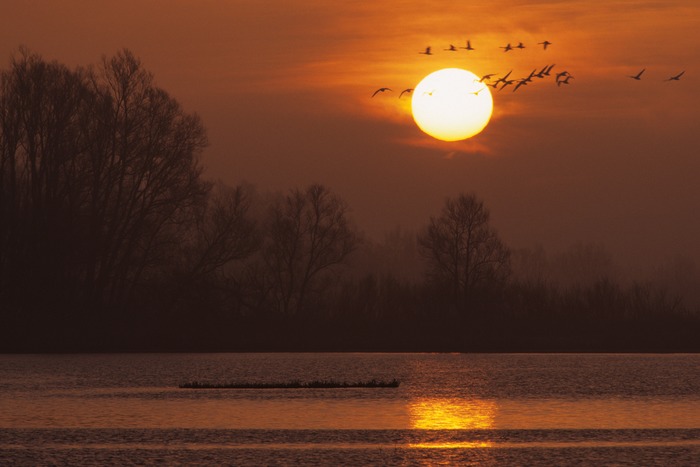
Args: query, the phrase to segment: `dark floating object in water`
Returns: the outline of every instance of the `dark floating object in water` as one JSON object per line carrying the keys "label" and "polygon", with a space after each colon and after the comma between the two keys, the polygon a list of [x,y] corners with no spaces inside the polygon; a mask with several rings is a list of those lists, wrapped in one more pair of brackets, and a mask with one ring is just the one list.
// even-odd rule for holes
{"label": "dark floating object in water", "polygon": [[395,388],[399,387],[400,382],[395,379],[388,381],[382,381],[373,379],[369,381],[351,382],[342,382],[331,380],[319,380],[307,382],[296,381],[286,382],[258,383],[214,383],[194,381],[178,385],[179,388],[192,389],[313,389],[318,388],[322,389],[349,388]]}

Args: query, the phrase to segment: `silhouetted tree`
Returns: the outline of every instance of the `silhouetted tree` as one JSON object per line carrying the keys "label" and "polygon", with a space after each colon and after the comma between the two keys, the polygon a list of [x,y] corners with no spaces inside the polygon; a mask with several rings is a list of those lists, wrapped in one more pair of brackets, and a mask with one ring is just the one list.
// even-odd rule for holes
{"label": "silhouetted tree", "polygon": [[614,264],[612,256],[602,244],[579,243],[570,246],[564,251],[553,257],[550,266],[550,276],[552,282],[564,287],[586,286],[613,278],[615,274]]}
{"label": "silhouetted tree", "polygon": [[207,191],[200,179],[201,168],[196,157],[206,144],[205,132],[198,116],[184,112],[176,101],[163,90],[154,86],[152,76],[129,51],[122,51],[112,58],[103,60],[101,73],[93,78],[93,89],[101,98],[95,115],[98,140],[91,147],[91,194],[89,208],[90,247],[86,275],[86,285],[95,303],[114,303],[123,300],[132,287],[149,268],[157,267],[177,239],[167,235],[169,224],[178,220],[178,214]]}
{"label": "silhouetted tree", "polygon": [[55,62],[49,63],[23,49],[11,60],[10,69],[2,72],[0,90],[0,298],[6,304],[25,309],[28,301],[40,302],[43,306],[60,304],[76,292],[76,279],[81,276],[75,264],[84,234],[80,221],[84,218],[82,209],[88,197],[85,186],[90,171],[86,164],[89,136],[83,128],[93,98],[87,86],[86,73],[74,72]]}
{"label": "silhouetted tree", "polygon": [[453,294],[458,297],[469,298],[477,290],[483,290],[503,282],[509,273],[509,251],[489,224],[489,212],[482,201],[473,194],[461,194],[456,198],[448,198],[439,216],[430,218],[429,224],[418,237],[419,247],[430,267],[429,274],[431,278],[439,283],[447,284]]}
{"label": "silhouetted tree", "polygon": [[[250,213],[252,198],[251,189],[242,186],[232,187],[217,182],[209,192],[203,202],[193,207],[191,215],[184,224],[181,237],[182,246],[172,255],[177,257],[174,269],[175,278],[170,285],[176,289],[170,293],[171,301],[178,301],[184,294],[201,291],[205,294],[228,297],[240,302],[244,301],[246,270],[245,261],[259,249],[261,242],[261,233]],[[227,304],[217,303],[218,308],[229,308]],[[194,307],[194,303],[186,303],[187,306]]]}
{"label": "silhouetted tree", "polygon": [[205,130],[196,115],[185,113],[174,99],[153,84],[153,77],[130,52],[125,50],[104,61],[99,71],[79,69],[72,71],[57,63],[48,63],[36,55],[23,50],[12,60],[10,69],[2,73],[0,95],[0,263],[0,294],[18,293],[18,303],[32,301],[30,290],[37,289],[53,309],[81,303],[86,308],[98,309],[106,306],[123,304],[140,280],[163,265],[178,240],[174,233],[184,210],[207,192],[207,186],[201,182],[197,156],[206,144]]}
{"label": "silhouetted tree", "polygon": [[264,260],[270,283],[270,291],[276,309],[285,314],[296,314],[303,310],[309,297],[315,294],[319,294],[332,278],[334,267],[343,263],[356,246],[357,238],[347,219],[348,208],[345,202],[322,185],[314,184],[303,190],[295,189],[272,205],[268,226],[268,240],[264,249]]}

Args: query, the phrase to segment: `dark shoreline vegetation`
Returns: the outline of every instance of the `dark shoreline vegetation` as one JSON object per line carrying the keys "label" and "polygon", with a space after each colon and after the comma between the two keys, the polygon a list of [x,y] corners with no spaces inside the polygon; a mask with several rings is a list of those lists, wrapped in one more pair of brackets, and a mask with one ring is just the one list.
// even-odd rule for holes
{"label": "dark shoreline vegetation", "polygon": [[577,244],[555,255],[540,248],[514,249],[505,244],[492,225],[487,204],[465,186],[465,192],[448,197],[418,232],[395,230],[381,240],[368,239],[351,221],[349,204],[324,185],[314,184],[280,193],[259,193],[251,185],[230,186],[204,178],[200,157],[207,143],[204,126],[196,114],[185,112],[128,50],[121,51],[96,67],[72,69],[21,49],[0,74],[0,352],[203,352],[292,351],[503,352],[700,352],[700,275],[692,261],[682,259],[657,268],[648,278],[619,277],[612,257],[602,245]]}
{"label": "dark shoreline vegetation", "polygon": [[385,381],[373,379],[368,381],[361,381],[353,382],[329,380],[317,380],[305,382],[297,380],[286,382],[244,382],[214,383],[202,381],[196,381],[180,384],[178,388],[185,389],[335,389],[358,388],[399,388],[400,382],[395,379],[389,381]]}

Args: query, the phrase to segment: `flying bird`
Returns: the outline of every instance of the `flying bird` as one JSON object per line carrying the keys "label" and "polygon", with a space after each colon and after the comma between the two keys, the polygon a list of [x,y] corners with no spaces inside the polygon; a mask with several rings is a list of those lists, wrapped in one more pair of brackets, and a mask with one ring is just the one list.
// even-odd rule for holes
{"label": "flying bird", "polygon": [[645,69],[642,69],[638,74],[633,76],[628,76],[631,78],[637,80],[641,80],[641,75],[644,73]]}
{"label": "flying bird", "polygon": [[548,46],[552,44],[552,43],[547,40],[544,41],[537,44],[539,45],[543,45],[543,49],[546,50]]}
{"label": "flying bird", "polygon": [[512,92],[515,92],[520,86],[527,85],[528,81],[527,79],[522,79],[518,81],[518,82],[515,86]]}
{"label": "flying bird", "polygon": [[471,45],[470,40],[467,40],[466,45],[466,47],[459,47],[462,49],[469,50],[467,51],[475,50]]}
{"label": "flying bird", "polygon": [[503,89],[509,85],[512,85],[514,82],[514,80],[505,80],[504,79],[503,84],[499,90],[499,92],[503,90]]}
{"label": "flying bird", "polygon": [[558,80],[557,82],[557,86],[561,86],[559,85],[564,84],[568,85],[570,79],[573,79],[573,76],[569,75],[568,75],[564,78],[566,79]]}
{"label": "flying bird", "polygon": [[501,46],[500,48],[504,49],[504,52],[508,52],[508,51],[512,50],[512,47],[510,43],[509,43],[505,46]]}
{"label": "flying bird", "polygon": [[480,88],[480,89],[474,92],[469,93],[472,94],[476,96],[478,96],[479,93],[485,89],[486,88]]}
{"label": "flying bird", "polygon": [[498,83],[506,82],[513,70],[510,70],[507,74],[500,78],[495,81],[495,84],[500,84]]}
{"label": "flying bird", "polygon": [[524,49],[525,47],[523,43],[522,42],[518,42],[520,43],[514,48]]}
{"label": "flying bird", "polygon": [[399,98],[400,99],[404,93],[408,93],[410,94],[413,90],[413,88],[409,88],[405,89],[400,93]]}
{"label": "flying bird", "polygon": [[419,52],[419,54],[432,55],[431,48],[429,45],[428,47],[426,47],[425,51]]}
{"label": "flying bird", "polygon": [[680,73],[665,80],[666,81],[670,81],[674,80],[675,81],[679,81],[681,76],[685,73],[685,70]]}
{"label": "flying bird", "polygon": [[372,97],[373,97],[377,94],[381,92],[390,91],[392,91],[393,90],[387,87],[383,87],[378,89],[372,94],[371,98]]}
{"label": "flying bird", "polygon": [[[492,74],[487,74],[482,76],[478,81],[478,82],[482,83],[485,81],[490,81],[491,77],[495,76],[495,73],[490,73]],[[477,81],[476,79],[475,81]]]}
{"label": "flying bird", "polygon": [[564,79],[565,77],[570,75],[568,71],[563,71],[561,72],[556,74],[556,78],[555,78],[557,82],[561,79]]}
{"label": "flying bird", "polygon": [[457,49],[453,44],[452,44],[451,43],[448,49],[444,49],[442,50],[449,51],[455,51],[456,53]]}
{"label": "flying bird", "polygon": [[553,64],[549,66],[544,73],[545,76],[549,76],[552,69],[555,65]]}
{"label": "flying bird", "polygon": [[547,65],[543,67],[538,73],[534,74],[534,77],[540,78],[544,78],[545,75],[544,74],[548,67],[548,65]]}

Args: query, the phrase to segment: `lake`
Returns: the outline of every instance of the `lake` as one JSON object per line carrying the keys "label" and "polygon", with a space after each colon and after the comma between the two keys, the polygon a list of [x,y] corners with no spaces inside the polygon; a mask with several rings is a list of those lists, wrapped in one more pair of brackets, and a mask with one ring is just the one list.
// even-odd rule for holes
{"label": "lake", "polygon": [[[0,465],[544,465],[698,465],[700,461],[700,354],[478,354],[248,353],[244,354],[140,354],[0,355]],[[193,381],[218,383],[241,382],[261,383],[323,380],[358,381],[399,379],[399,388],[283,389],[179,389],[180,384]]]}

